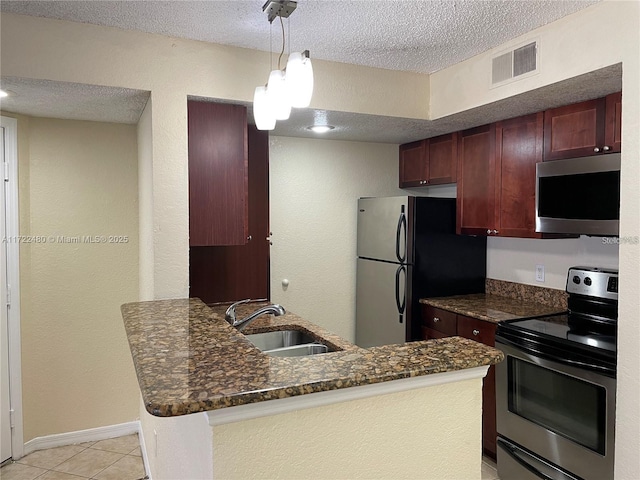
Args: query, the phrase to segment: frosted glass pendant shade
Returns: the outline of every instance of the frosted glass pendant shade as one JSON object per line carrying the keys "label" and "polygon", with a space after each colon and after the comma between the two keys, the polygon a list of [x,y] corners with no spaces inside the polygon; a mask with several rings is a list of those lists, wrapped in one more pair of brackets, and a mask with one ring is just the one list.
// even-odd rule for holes
{"label": "frosted glass pendant shade", "polygon": [[267,93],[271,105],[273,109],[274,115],[276,120],[285,120],[289,119],[291,108],[290,96],[288,94],[285,82],[285,72],[280,70],[273,70],[270,74],[267,89]]}
{"label": "frosted glass pendant shade", "polygon": [[267,88],[264,86],[260,86],[255,89],[253,104],[253,113],[256,126],[258,130],[273,130],[275,127],[276,119],[273,113],[273,109],[270,103],[271,100],[267,93]]}
{"label": "frosted glass pendant shade", "polygon": [[313,91],[314,82],[312,65],[310,58],[298,52],[294,52],[289,57],[286,69],[286,89],[289,93],[292,106],[298,108],[305,108],[309,106]]}

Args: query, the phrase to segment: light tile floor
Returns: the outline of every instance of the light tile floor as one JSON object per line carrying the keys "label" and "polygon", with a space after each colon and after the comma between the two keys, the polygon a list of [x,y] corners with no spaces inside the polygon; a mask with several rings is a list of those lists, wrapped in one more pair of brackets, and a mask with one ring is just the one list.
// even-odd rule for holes
{"label": "light tile floor", "polygon": [[[15,462],[0,468],[0,480],[80,480],[84,479],[101,480],[142,480],[146,478],[137,435],[130,435],[96,442],[91,442],[36,451]],[[482,464],[481,480],[499,480],[494,462],[484,456]]]}
{"label": "light tile floor", "polygon": [[0,480],[80,480],[84,479],[105,480],[137,480],[147,478],[145,472],[140,450],[138,436],[136,434],[95,442],[91,442],[36,451],[16,461],[0,468]]}
{"label": "light tile floor", "polygon": [[487,457],[483,457],[481,472],[481,480],[499,480],[497,473],[496,466],[495,462],[488,458]]}

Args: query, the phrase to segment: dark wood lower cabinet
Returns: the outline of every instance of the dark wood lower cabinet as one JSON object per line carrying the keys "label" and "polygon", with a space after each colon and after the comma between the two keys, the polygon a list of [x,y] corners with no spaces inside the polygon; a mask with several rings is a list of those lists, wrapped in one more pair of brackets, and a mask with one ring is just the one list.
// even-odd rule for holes
{"label": "dark wood lower cabinet", "polygon": [[270,298],[269,281],[269,219],[268,158],[268,132],[258,131],[254,126],[248,125],[248,184],[249,234],[252,238],[245,245],[231,246],[190,247],[190,297],[198,297],[206,303],[233,301],[246,298],[257,299],[266,299]]}
{"label": "dark wood lower cabinet", "polygon": [[[424,340],[443,338],[456,335],[476,341],[492,347],[495,347],[495,333],[497,325],[494,323],[476,319],[430,306],[422,305],[422,331]],[[482,428],[482,437],[483,453],[492,459],[496,459],[496,442],[497,436],[496,415],[495,366],[491,366],[483,381],[482,395],[483,401]],[[439,320],[434,322],[435,318]]]}

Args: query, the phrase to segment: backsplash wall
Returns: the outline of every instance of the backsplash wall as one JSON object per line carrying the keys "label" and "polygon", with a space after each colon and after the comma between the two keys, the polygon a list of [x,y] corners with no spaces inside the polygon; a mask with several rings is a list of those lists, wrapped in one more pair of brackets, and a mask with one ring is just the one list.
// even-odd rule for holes
{"label": "backsplash wall", "polygon": [[[609,238],[581,236],[577,239],[525,239],[490,237],[487,240],[487,277],[495,279],[549,288],[564,290],[566,286],[566,278],[568,269],[573,266],[584,266],[605,267],[618,269],[618,245]],[[536,265],[543,265],[545,269],[545,282],[539,282],[535,278]]]}

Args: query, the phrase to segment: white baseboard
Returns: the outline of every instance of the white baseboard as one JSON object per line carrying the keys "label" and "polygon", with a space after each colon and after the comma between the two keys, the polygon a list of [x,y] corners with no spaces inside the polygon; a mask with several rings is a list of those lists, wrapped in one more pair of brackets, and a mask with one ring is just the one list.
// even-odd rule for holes
{"label": "white baseboard", "polygon": [[[32,452],[39,450],[87,442],[98,441],[141,432],[139,420],[125,423],[65,433],[50,435],[41,437],[37,437],[25,443],[23,454],[26,455]],[[146,449],[142,448],[143,456]],[[145,458],[145,468],[147,463]]]}
{"label": "white baseboard", "polygon": [[151,474],[151,470],[148,457],[147,450],[147,445],[145,441],[143,429],[141,427],[140,422],[138,422],[140,428],[138,434],[141,448],[141,452],[145,471],[149,480],[153,480]]}

